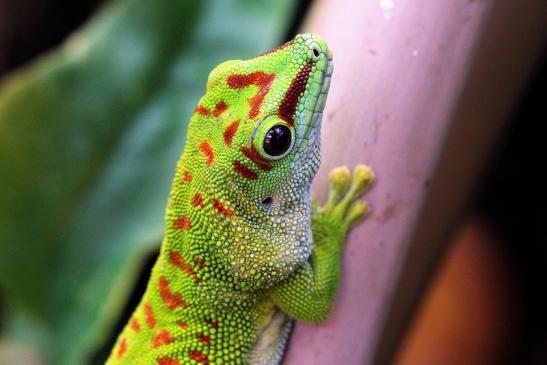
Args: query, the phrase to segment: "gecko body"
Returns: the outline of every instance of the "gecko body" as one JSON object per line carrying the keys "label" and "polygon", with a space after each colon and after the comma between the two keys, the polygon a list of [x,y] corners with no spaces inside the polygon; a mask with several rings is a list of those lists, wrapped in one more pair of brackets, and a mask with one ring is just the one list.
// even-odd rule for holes
{"label": "gecko body", "polygon": [[329,200],[323,207],[311,206],[310,185],[320,163],[320,124],[333,70],[332,56],[324,40],[314,34],[301,34],[282,46],[250,60],[227,61],[216,67],[209,76],[205,94],[198,103],[190,122],[184,151],[177,165],[166,212],[166,234],[143,297],[118,339],[107,361],[107,365],[146,365],[278,364],[281,359],[293,318],[315,323],[323,320],[329,312],[338,284],[340,255],[346,234],[367,212],[367,203],[355,200],[369,187],[373,177],[371,169],[359,165],[352,173],[345,167],[332,170]]}

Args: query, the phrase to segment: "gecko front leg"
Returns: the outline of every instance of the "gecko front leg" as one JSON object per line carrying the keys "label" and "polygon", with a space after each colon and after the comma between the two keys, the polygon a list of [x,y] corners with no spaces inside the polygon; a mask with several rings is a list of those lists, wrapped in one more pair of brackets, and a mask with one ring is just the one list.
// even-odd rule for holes
{"label": "gecko front leg", "polygon": [[363,165],[359,165],[354,169],[352,177],[348,168],[344,166],[333,169],[330,174],[330,188],[328,200],[324,206],[318,208],[315,204],[312,213],[312,228],[314,243],[311,258],[273,291],[272,296],[274,303],[284,312],[290,316],[307,322],[318,323],[325,319],[330,311],[338,286],[340,271],[340,258],[344,242],[349,230],[364,218],[368,212],[369,208],[367,202],[356,200],[369,189],[374,179],[374,174],[370,167]]}

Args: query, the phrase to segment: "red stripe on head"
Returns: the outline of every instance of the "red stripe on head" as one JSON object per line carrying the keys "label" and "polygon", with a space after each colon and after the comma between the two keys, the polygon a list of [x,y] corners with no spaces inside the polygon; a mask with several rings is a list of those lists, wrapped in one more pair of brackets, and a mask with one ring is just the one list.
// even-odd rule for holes
{"label": "red stripe on head", "polygon": [[258,179],[258,174],[248,168],[237,160],[234,160],[233,163],[234,170],[243,177],[250,180],[254,180]]}
{"label": "red stripe on head", "polygon": [[188,329],[188,325],[189,326],[187,322],[181,321],[177,321],[178,326],[182,329]]}
{"label": "red stripe on head", "polygon": [[118,349],[117,355],[118,359],[122,358],[125,353],[126,353],[128,345],[127,344],[127,340],[125,337],[121,339]]}
{"label": "red stripe on head", "polygon": [[145,303],[143,309],[145,310],[144,311],[146,322],[149,328],[154,328],[156,323],[155,317],[151,306],[149,303]]}
{"label": "red stripe on head", "polygon": [[190,276],[194,279],[195,284],[199,284],[200,283],[200,279],[197,275],[196,271],[185,261],[182,255],[181,255],[177,252],[173,251],[170,255],[170,263],[182,270],[185,273]]}
{"label": "red stripe on head", "polygon": [[185,184],[187,184],[191,183],[192,179],[193,178],[191,173],[187,171],[185,171],[184,170],[182,179]]}
{"label": "red stripe on head", "polygon": [[234,215],[233,211],[226,207],[220,200],[214,199],[213,198],[212,204],[215,210],[222,214],[228,218],[232,218]]}
{"label": "red stripe on head", "polygon": [[189,230],[191,227],[191,222],[189,218],[190,217],[185,216],[177,218],[173,222],[173,228],[179,230]]}
{"label": "red stripe on head", "polygon": [[240,119],[237,119],[226,127],[223,134],[225,144],[230,147],[232,143],[234,137],[237,131],[240,124]]}
{"label": "red stripe on head", "polygon": [[189,358],[198,362],[199,363],[200,363],[203,365],[209,365],[209,361],[208,356],[203,353],[203,352],[196,350],[189,352]]}
{"label": "red stripe on head", "polygon": [[194,260],[193,260],[196,265],[201,269],[205,266],[205,263],[203,259],[199,258],[194,258]]}
{"label": "red stripe on head", "polygon": [[179,293],[173,293],[170,289],[168,280],[163,276],[159,278],[159,289],[160,295],[165,303],[169,308],[173,310],[179,308],[179,307],[183,308],[187,308],[189,305],[182,297]]}
{"label": "red stripe on head", "polygon": [[219,101],[216,105],[213,111],[211,113],[211,110],[201,105],[198,105],[195,109],[193,114],[197,114],[208,117],[210,116],[219,117],[222,113],[228,109],[228,105],[223,101]]}
{"label": "red stripe on head", "polygon": [[206,161],[207,166],[211,166],[213,164],[214,160],[214,152],[212,147],[209,142],[205,141],[204,141],[200,143],[199,148],[201,152],[205,155]]}
{"label": "red stripe on head", "polygon": [[219,323],[210,319],[206,319],[205,321],[207,325],[208,325],[212,328],[214,329],[218,329],[219,327]]}
{"label": "red stripe on head", "polygon": [[211,111],[203,106],[201,105],[199,105],[195,108],[194,113],[195,114],[199,114],[205,116],[209,116],[211,115]]}
{"label": "red stripe on head", "polygon": [[312,62],[308,62],[299,72],[296,77],[291,83],[289,88],[285,94],[283,99],[279,107],[278,113],[281,118],[286,121],[289,125],[294,126],[294,117],[296,110],[298,101],[301,95],[304,91],[306,86],[313,66]]}
{"label": "red stripe on head", "polygon": [[240,150],[243,154],[258,166],[261,170],[266,171],[266,172],[271,170],[271,165],[269,161],[263,159],[254,145],[253,144],[251,148],[245,147],[241,147]]}
{"label": "red stripe on head", "polygon": [[196,336],[197,340],[207,346],[210,346],[211,342],[211,337],[202,333],[198,333]]}
{"label": "red stripe on head", "polygon": [[219,117],[222,113],[228,109],[228,105],[223,101],[221,101],[217,103],[213,112],[213,114],[215,117]]}
{"label": "red stripe on head", "polygon": [[140,330],[140,325],[138,321],[134,316],[131,321],[131,322],[130,326],[132,330],[138,333]]}
{"label": "red stripe on head", "polygon": [[179,361],[169,357],[163,357],[157,359],[157,365],[180,365]]}
{"label": "red stripe on head", "polygon": [[195,207],[201,207],[201,208],[205,207],[205,203],[204,202],[203,197],[198,191],[193,197],[191,203],[192,206]]}
{"label": "red stripe on head", "polygon": [[152,346],[153,348],[157,348],[161,346],[167,345],[174,342],[175,340],[167,330],[162,330],[153,338],[152,342]]}
{"label": "red stripe on head", "polygon": [[253,85],[257,86],[259,89],[255,96],[248,99],[248,102],[250,106],[249,118],[256,118],[260,110],[261,105],[275,78],[275,74],[268,74],[262,71],[258,71],[248,74],[236,74],[230,75],[227,79],[227,83],[230,88],[237,89],[241,89]]}

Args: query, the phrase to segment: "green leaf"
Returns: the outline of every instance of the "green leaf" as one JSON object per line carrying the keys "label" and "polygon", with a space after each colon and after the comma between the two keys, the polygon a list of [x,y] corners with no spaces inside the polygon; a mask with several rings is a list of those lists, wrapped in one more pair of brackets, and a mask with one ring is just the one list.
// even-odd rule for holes
{"label": "green leaf", "polygon": [[63,47],[9,78],[0,87],[0,289],[9,311],[2,330],[4,336],[32,343],[53,364],[83,364],[105,340],[116,321],[131,289],[145,254],[159,246],[163,233],[163,216],[174,168],[184,144],[187,121],[204,88],[208,72],[216,65],[227,59],[251,57],[281,42],[293,7],[292,1],[217,0],[201,1],[164,0],[120,0],[109,4],[81,31],[73,35]]}

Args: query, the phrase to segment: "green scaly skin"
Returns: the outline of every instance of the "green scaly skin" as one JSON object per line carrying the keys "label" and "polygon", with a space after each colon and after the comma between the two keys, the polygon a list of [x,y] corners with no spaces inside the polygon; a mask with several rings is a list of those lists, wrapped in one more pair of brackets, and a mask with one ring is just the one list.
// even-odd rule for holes
{"label": "green scaly skin", "polygon": [[[279,364],[293,318],[317,324],[328,316],[338,286],[340,254],[348,230],[365,216],[368,208],[365,202],[355,200],[372,184],[373,172],[366,166],[356,166],[352,176],[346,166],[331,171],[329,199],[323,207],[311,206],[310,185],[320,163],[320,123],[333,69],[331,54],[324,40],[317,35],[302,34],[284,45],[250,60],[225,62],[214,69],[209,76],[205,95],[200,101],[191,120],[184,152],[177,166],[166,212],[166,236],[143,298],[117,341],[107,362],[111,365],[132,364],[180,365],[185,364]],[[284,126],[291,136],[287,151],[276,157],[265,143],[270,127]]]}

